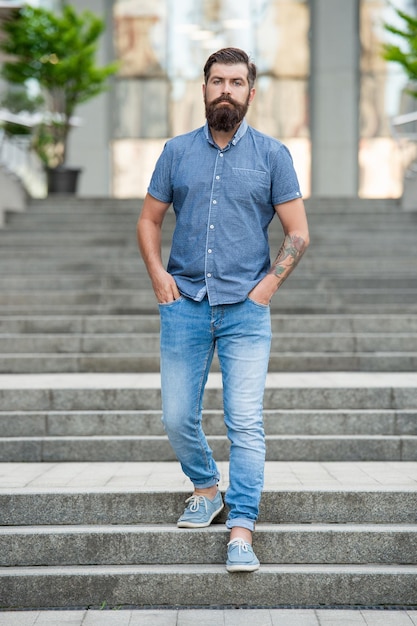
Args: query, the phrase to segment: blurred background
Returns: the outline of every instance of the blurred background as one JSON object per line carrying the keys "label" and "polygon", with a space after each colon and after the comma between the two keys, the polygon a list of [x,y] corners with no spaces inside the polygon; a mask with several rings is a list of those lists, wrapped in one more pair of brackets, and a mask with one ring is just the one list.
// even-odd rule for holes
{"label": "blurred background", "polygon": [[[257,94],[249,112],[249,123],[284,142],[292,152],[304,196],[382,198],[399,198],[403,190],[404,172],[415,157],[415,145],[408,140],[410,126],[395,123],[395,119],[417,110],[417,101],[406,94],[407,80],[400,67],[382,59],[381,44],[395,38],[383,28],[384,22],[397,23],[396,7],[417,15],[417,0],[113,0],[76,0],[70,3],[79,10],[88,8],[106,20],[106,30],[101,39],[99,57],[103,64],[117,58],[122,64],[108,91],[79,109],[80,124],[71,135],[69,150],[70,162],[85,168],[78,191],[81,196],[143,197],[156,160],[167,138],[189,131],[205,123],[201,88],[203,66],[210,53],[226,45],[245,48],[258,66]],[[59,2],[40,2],[36,5],[59,9]],[[6,1],[0,3],[2,7],[19,4]]]}

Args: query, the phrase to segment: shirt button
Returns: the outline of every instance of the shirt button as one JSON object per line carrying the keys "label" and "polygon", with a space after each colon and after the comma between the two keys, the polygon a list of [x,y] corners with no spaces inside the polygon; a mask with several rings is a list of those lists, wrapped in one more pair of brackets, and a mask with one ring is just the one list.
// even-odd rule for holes
{"label": "shirt button", "polygon": [[214,229],[214,225],[212,223],[210,226],[210,229]]}
{"label": "shirt button", "polygon": [[215,200],[213,200],[213,204],[216,205],[217,203],[217,201]]}
{"label": "shirt button", "polygon": [[217,175],[216,178],[216,180],[220,180],[220,176]]}
{"label": "shirt button", "polygon": [[223,153],[220,153],[219,156],[222,157],[223,157]]}
{"label": "shirt button", "polygon": [[207,273],[207,277],[209,278],[213,275],[211,273]]}
{"label": "shirt button", "polygon": [[212,253],[212,249],[208,249],[208,253],[211,254]]}

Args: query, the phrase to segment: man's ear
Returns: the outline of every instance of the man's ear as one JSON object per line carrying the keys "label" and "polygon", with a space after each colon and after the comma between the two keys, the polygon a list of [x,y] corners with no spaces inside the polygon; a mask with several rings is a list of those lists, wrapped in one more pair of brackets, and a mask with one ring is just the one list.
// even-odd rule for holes
{"label": "man's ear", "polygon": [[202,85],[202,89],[203,99],[205,98],[206,86],[206,85],[204,82]]}
{"label": "man's ear", "polygon": [[255,88],[253,88],[250,90],[249,99],[249,105],[252,102],[255,96],[256,92]]}

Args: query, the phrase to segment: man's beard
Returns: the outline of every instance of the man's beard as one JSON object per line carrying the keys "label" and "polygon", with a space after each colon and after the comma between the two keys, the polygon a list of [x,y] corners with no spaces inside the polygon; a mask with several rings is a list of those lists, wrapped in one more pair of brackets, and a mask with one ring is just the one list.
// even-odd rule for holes
{"label": "man's beard", "polygon": [[[249,106],[249,95],[246,102],[243,104],[237,102],[228,96],[224,95],[209,103],[205,99],[206,115],[208,125],[215,130],[218,131],[230,132],[232,130],[242,121],[246,114]],[[233,106],[217,106],[222,102],[228,102]]]}

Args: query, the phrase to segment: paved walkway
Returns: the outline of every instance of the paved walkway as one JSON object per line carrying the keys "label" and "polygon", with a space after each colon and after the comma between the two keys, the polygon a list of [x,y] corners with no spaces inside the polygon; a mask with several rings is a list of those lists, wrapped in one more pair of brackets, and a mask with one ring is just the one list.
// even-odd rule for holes
{"label": "paved walkway", "polygon": [[[192,488],[191,484],[183,474],[178,463],[174,462],[55,462],[30,463],[6,462],[0,464],[0,488],[2,492],[21,490],[25,491],[74,490],[116,491],[120,490],[161,491],[186,491]],[[379,491],[397,489],[415,491],[417,487],[417,462],[297,462],[293,461],[283,462],[270,461],[265,464],[265,491],[276,490],[278,486],[282,490],[314,489],[329,490],[360,490]],[[218,463],[221,474],[220,488],[225,489],[228,484],[228,463],[224,461]]]}
{"label": "paved walkway", "polygon": [[226,610],[120,610],[52,611],[0,612],[0,626],[170,626],[339,626],[417,626],[417,610],[343,610],[265,609],[228,609]]}
{"label": "paved walkway", "polygon": [[[44,388],[53,389],[88,389],[101,388],[105,389],[142,388],[160,388],[160,375],[156,373],[64,373],[30,374],[0,374],[0,389],[40,389]],[[282,387],[287,388],[309,387],[314,388],[345,388],[417,387],[417,373],[413,372],[302,372],[286,373],[271,373],[267,374],[266,388]],[[207,389],[221,387],[221,374],[213,372],[208,377]]]}

